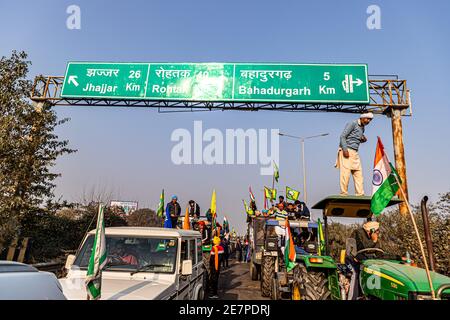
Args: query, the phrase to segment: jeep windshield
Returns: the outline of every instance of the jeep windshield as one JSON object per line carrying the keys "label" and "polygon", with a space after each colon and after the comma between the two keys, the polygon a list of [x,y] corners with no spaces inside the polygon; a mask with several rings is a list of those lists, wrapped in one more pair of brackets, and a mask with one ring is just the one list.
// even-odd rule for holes
{"label": "jeep windshield", "polygon": [[[144,267],[147,272],[160,273],[174,273],[175,269],[177,253],[177,238],[138,237],[118,236],[112,236],[106,235],[107,261],[103,270],[132,272],[140,269]],[[79,253],[74,263],[78,267],[83,270],[87,268],[93,247],[94,235],[89,235]]]}

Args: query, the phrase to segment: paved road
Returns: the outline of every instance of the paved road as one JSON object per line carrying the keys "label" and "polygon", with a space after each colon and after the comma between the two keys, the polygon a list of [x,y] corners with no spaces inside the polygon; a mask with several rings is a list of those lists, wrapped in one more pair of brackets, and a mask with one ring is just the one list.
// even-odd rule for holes
{"label": "paved road", "polygon": [[234,259],[230,261],[229,269],[222,269],[219,280],[219,289],[218,291],[219,299],[226,300],[269,300],[261,296],[260,285],[260,281],[252,281],[249,272],[249,263],[237,263]]}

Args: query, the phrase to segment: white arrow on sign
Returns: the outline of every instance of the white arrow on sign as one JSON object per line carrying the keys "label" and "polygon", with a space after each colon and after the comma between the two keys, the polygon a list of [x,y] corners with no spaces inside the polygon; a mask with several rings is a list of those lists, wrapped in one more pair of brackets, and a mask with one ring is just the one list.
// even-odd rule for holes
{"label": "white arrow on sign", "polygon": [[74,83],[73,84],[77,87],[79,85],[77,81],[75,80],[79,77],[77,76],[76,76],[73,75],[69,76],[68,80],[68,84]]}
{"label": "white arrow on sign", "polygon": [[356,83],[357,86],[360,86],[363,82],[361,79],[357,78],[355,82],[354,80],[353,83]]}

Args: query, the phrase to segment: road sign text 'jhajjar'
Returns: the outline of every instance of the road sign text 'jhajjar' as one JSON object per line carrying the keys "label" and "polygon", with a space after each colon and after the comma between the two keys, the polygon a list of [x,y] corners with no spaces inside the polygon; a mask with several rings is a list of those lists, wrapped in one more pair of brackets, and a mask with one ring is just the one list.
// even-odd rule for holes
{"label": "road sign text 'jhajjar'", "polygon": [[61,95],[62,98],[81,98],[159,100],[239,102],[302,103],[357,104],[369,104],[368,73],[367,64],[286,64],[264,63],[122,63],[88,62],[68,62]]}

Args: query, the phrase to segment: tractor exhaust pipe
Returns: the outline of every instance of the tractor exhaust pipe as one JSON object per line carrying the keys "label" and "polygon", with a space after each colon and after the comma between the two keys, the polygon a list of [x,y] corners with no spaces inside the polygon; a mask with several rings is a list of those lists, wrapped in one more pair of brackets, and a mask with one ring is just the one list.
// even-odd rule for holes
{"label": "tractor exhaust pipe", "polygon": [[430,264],[430,268],[433,272],[435,269],[435,263],[433,251],[433,247],[429,222],[429,214],[427,206],[428,197],[426,196],[425,195],[421,201],[421,210],[423,222],[425,238],[428,255]]}

